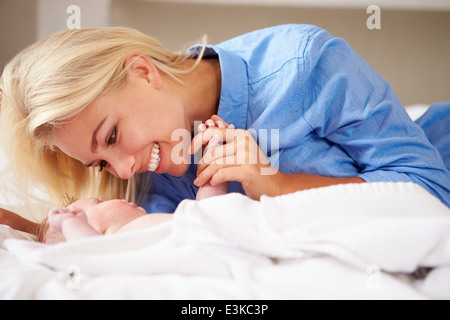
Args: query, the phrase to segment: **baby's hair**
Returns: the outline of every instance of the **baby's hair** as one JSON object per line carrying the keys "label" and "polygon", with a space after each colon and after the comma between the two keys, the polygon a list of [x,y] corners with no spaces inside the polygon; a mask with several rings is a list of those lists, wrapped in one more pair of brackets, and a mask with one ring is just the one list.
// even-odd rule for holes
{"label": "baby's hair", "polygon": [[[46,233],[47,233],[49,226],[48,220],[48,216],[46,216],[38,225],[37,229],[36,230],[37,241],[43,243],[44,243],[44,238]],[[75,202],[79,199],[66,193],[63,197],[62,200],[60,207],[66,207]]]}
{"label": "baby's hair", "polygon": [[66,193],[63,197],[62,199],[62,203],[61,207],[66,207],[79,200],[79,199]]}

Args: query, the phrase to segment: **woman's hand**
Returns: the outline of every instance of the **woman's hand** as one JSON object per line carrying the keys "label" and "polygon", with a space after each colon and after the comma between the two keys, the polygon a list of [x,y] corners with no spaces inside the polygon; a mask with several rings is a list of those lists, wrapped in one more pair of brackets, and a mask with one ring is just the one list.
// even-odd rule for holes
{"label": "woman's hand", "polygon": [[340,184],[355,183],[364,183],[365,181],[358,177],[328,177],[299,173],[285,174],[272,167],[252,136],[247,130],[226,128],[227,124],[217,115],[210,118],[215,122],[219,121],[223,122],[225,126],[210,127],[193,138],[191,145],[191,153],[195,153],[208,143],[215,134],[219,134],[223,144],[205,152],[198,166],[197,179],[193,182],[199,187],[209,182],[212,186],[228,181],[237,181],[241,183],[247,196],[258,201],[262,195],[275,196],[310,189]]}
{"label": "woman's hand", "polygon": [[278,184],[282,174],[279,171],[272,167],[266,157],[260,149],[250,133],[246,130],[230,128],[228,124],[219,117],[215,115],[210,119],[215,122],[217,126],[209,126],[205,131],[201,132],[192,140],[191,149],[191,153],[196,153],[203,145],[208,143],[215,134],[219,135],[223,144],[206,151],[198,165],[197,178],[193,183],[200,187],[209,182],[213,186],[229,181],[237,181],[241,183],[248,197],[257,200],[263,195],[267,195],[272,196],[277,194]]}

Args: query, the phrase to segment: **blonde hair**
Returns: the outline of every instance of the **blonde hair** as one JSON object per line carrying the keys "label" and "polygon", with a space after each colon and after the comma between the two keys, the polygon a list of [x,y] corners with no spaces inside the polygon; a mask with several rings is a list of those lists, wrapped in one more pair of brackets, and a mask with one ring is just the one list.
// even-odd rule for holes
{"label": "blonde hair", "polygon": [[[91,103],[104,94],[120,86],[126,78],[124,62],[129,54],[138,52],[146,56],[156,66],[159,71],[177,80],[181,77],[193,71],[201,61],[205,48],[205,37],[201,52],[196,56],[168,50],[157,40],[138,31],[127,28],[84,28],[60,32],[41,40],[19,53],[5,68],[0,80],[0,134],[21,190],[25,191],[30,182],[46,189],[52,204],[60,203],[64,194],[69,194],[77,198],[96,197],[103,199],[124,198],[135,202],[137,180],[133,178],[126,182],[104,171],[100,174],[92,168],[86,168],[82,163],[67,156],[53,145],[53,129],[72,119]],[[196,58],[195,63],[188,69],[181,67],[186,60]]]}

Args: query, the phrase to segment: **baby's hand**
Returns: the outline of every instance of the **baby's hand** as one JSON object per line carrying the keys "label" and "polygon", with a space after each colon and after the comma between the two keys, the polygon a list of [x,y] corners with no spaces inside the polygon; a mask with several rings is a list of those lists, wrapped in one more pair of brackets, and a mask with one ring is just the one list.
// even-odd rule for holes
{"label": "baby's hand", "polygon": [[[227,193],[228,187],[228,181],[220,184],[213,186],[209,183],[207,183],[200,187],[197,193],[196,198],[198,200],[200,200],[214,196],[222,195]],[[234,125],[229,125],[218,116],[214,115],[208,120],[204,124],[200,124],[198,129],[201,134],[210,128],[218,128],[222,129],[227,128],[234,129]],[[208,140],[204,152],[204,156],[206,152],[213,152],[209,150],[211,150],[221,145],[223,139],[222,138],[221,132],[217,132]],[[197,178],[194,183],[198,182]]]}
{"label": "baby's hand", "polygon": [[[228,124],[219,117],[217,115],[213,115],[212,117],[205,122],[205,124],[200,124],[197,130],[201,133],[207,130],[207,128],[225,128],[234,129],[234,125],[232,124]],[[206,146],[204,152],[205,152],[218,146],[222,139],[220,134],[215,134],[209,141]]]}
{"label": "baby's hand", "polygon": [[[222,119],[218,115],[214,115],[204,123],[206,124],[201,123],[197,128],[198,134],[192,139],[191,146],[189,149],[189,154],[194,154],[201,150],[204,151],[214,148],[210,142],[213,140],[219,140],[214,142],[216,147],[220,142],[222,142],[224,137],[222,133],[223,129],[233,129],[235,128],[233,124],[228,124]],[[205,139],[203,135],[207,135],[209,138]],[[210,144],[210,146],[205,148],[204,146]],[[202,152],[202,156],[205,154]],[[208,131],[208,129],[212,129]]]}
{"label": "baby's hand", "polygon": [[213,127],[224,128],[228,128],[233,129],[235,128],[233,124],[228,124],[218,116],[217,115],[213,115],[212,117],[205,122],[205,124],[200,124],[198,128],[199,133],[200,132],[204,132],[207,128]]}
{"label": "baby's hand", "polygon": [[62,231],[62,226],[64,222],[69,220],[72,219],[78,219],[87,223],[87,217],[84,211],[80,209],[72,210],[71,210],[67,208],[54,208],[52,209],[51,209],[48,215],[48,219],[50,227],[59,231]]}

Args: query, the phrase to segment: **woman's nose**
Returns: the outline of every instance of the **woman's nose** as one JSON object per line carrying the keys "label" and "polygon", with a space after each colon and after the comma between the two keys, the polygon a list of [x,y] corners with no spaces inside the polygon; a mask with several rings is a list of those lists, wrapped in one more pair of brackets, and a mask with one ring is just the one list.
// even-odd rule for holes
{"label": "woman's nose", "polygon": [[126,180],[132,177],[135,173],[136,168],[135,164],[135,160],[134,156],[128,156],[124,157],[116,157],[118,158],[112,160],[110,163],[112,170],[111,170],[114,175],[122,179]]}

